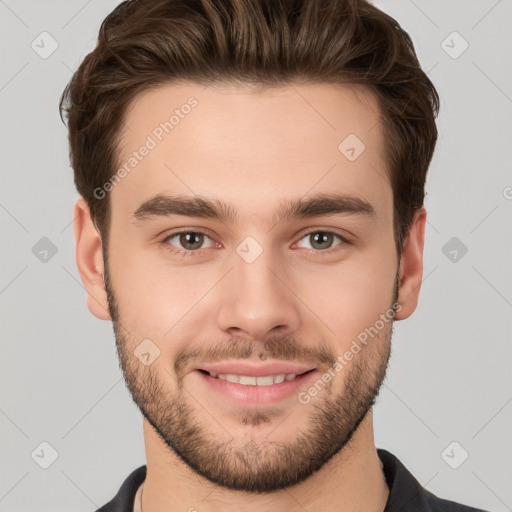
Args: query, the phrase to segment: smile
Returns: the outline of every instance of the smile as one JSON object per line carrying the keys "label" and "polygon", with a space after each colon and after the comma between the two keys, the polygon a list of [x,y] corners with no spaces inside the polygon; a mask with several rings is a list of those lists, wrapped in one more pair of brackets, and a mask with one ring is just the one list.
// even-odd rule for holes
{"label": "smile", "polygon": [[305,372],[301,374],[289,373],[291,374],[282,374],[259,376],[252,376],[232,374],[226,374],[211,372],[204,370],[199,370],[211,377],[230,382],[250,386],[268,386],[282,383],[286,381],[291,381],[297,378],[297,376],[303,375],[309,372]]}

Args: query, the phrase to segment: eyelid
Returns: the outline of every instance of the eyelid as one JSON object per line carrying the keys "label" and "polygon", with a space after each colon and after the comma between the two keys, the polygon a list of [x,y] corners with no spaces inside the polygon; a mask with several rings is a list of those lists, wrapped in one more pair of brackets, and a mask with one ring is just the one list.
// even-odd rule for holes
{"label": "eyelid", "polygon": [[[183,249],[170,244],[169,240],[179,235],[186,233],[200,234],[210,239],[214,244],[223,246],[215,241],[213,237],[208,234],[207,230],[203,229],[187,228],[178,228],[165,236],[158,244],[165,246],[168,251],[175,255],[190,256],[202,255],[204,251],[213,247],[202,248],[194,250]],[[306,237],[316,233],[326,233],[331,234],[340,239],[340,243],[334,246],[324,250],[306,249],[308,253],[317,256],[324,254],[330,254],[340,249],[340,246],[352,245],[352,241],[344,235],[340,234],[335,228],[323,228],[309,228],[293,237],[298,237],[297,241],[292,244],[294,246]]]}
{"label": "eyelid", "polygon": [[[169,240],[174,238],[179,235],[184,234],[199,234],[204,236],[212,241],[214,245],[221,245],[212,238],[206,231],[202,229],[186,228],[182,228],[167,234],[164,237],[160,242],[160,244],[165,245],[170,245]],[[189,253],[201,253],[210,247],[193,250],[182,249],[181,247],[171,246],[175,248],[176,252]]]}
{"label": "eyelid", "polygon": [[321,250],[317,250],[304,248],[316,254],[325,254],[337,250],[338,247],[345,245],[350,245],[351,241],[345,236],[331,229],[316,229],[310,230],[300,235],[296,243],[295,241],[293,245],[294,246],[299,243],[305,238],[313,234],[318,233],[323,233],[332,234],[340,240],[340,243],[331,247],[327,249]]}
{"label": "eyelid", "polygon": [[343,229],[332,227],[318,227],[313,229],[309,228],[299,231],[294,237],[298,240],[300,240],[306,236],[311,234],[320,232],[333,234],[341,238],[344,242],[348,243],[352,243],[350,237],[356,237],[351,233]]}

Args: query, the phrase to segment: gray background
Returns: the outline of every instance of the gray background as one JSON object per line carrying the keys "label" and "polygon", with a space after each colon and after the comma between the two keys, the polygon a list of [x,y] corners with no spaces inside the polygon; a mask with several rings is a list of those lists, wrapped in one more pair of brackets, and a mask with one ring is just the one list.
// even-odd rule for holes
{"label": "gray background", "polygon": [[[512,510],[512,440],[511,331],[512,285],[511,257],[512,183],[511,164],[512,120],[511,37],[512,4],[511,0],[447,1],[379,0],[376,4],[398,20],[413,38],[421,63],[441,95],[440,137],[429,175],[426,204],[428,216],[424,279],[418,310],[408,321],[396,322],[391,367],[375,411],[376,445],[396,453],[424,487],[443,497],[494,511]],[[2,190],[0,197],[0,219],[2,231],[0,289],[2,337],[0,416],[1,435],[0,511],[93,511],[111,498],[131,471],[145,462],[140,413],[132,403],[118,366],[111,324],[95,319],[86,308],[86,295],[75,267],[71,209],[77,196],[68,159],[66,131],[58,115],[58,99],[73,70],[93,46],[101,20],[119,3],[112,0],[0,0],[1,73],[0,80]],[[45,31],[57,42],[58,48],[45,59],[39,55],[53,45]],[[48,244],[47,237],[58,252],[43,253]],[[460,55],[465,39],[470,46]],[[341,506],[333,502],[330,511]],[[53,450],[59,455],[52,463]]]}

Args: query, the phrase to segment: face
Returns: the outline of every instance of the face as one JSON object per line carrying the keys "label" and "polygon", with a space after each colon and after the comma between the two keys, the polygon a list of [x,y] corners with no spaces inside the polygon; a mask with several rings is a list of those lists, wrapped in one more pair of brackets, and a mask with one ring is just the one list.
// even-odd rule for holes
{"label": "face", "polygon": [[105,272],[109,308],[124,376],[135,403],[169,449],[200,475],[223,487],[254,492],[267,492],[301,482],[340,452],[370,410],[381,386],[389,357],[394,307],[398,292],[398,263],[393,234],[393,197],[383,158],[384,146],[376,99],[362,87],[315,84],[252,91],[241,87],[178,83],[161,87],[139,97],[128,110],[119,159],[126,170],[109,189],[112,217]]}

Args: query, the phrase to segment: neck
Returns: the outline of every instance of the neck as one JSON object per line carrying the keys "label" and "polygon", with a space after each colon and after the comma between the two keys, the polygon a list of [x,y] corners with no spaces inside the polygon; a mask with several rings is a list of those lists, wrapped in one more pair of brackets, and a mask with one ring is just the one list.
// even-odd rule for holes
{"label": "neck", "polygon": [[144,419],[144,434],[147,464],[147,471],[142,500],[142,508],[144,512],[184,510],[207,512],[234,512],[240,510],[241,502],[245,512],[252,512],[264,510],[271,512],[285,510],[292,512],[302,512],[306,510],[332,509],[332,503],[336,503],[339,511],[383,512],[389,492],[374,442],[372,409],[370,410],[348,444],[316,473],[297,485],[268,494],[256,494],[222,488],[199,476],[177,457],[164,443],[148,422]]}

